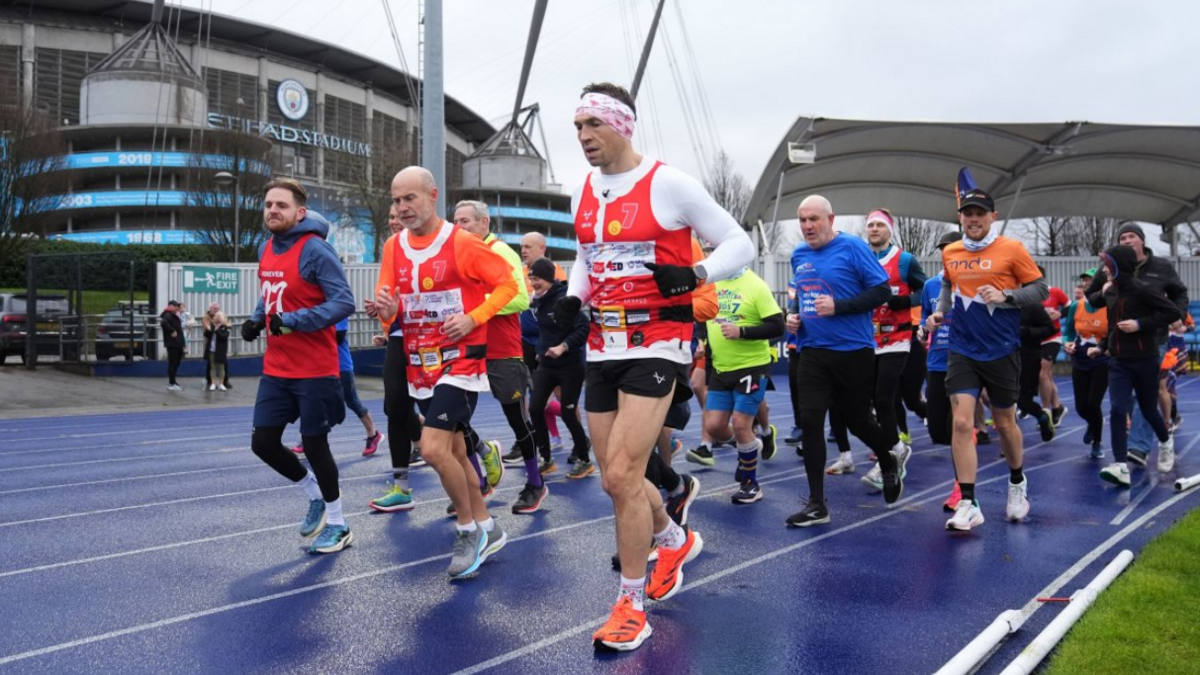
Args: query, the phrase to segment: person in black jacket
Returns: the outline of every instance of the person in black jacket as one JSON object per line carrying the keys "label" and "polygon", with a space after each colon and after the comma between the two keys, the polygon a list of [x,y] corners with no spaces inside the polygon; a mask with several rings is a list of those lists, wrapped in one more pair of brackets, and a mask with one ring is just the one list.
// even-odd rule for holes
{"label": "person in black jacket", "polygon": [[[594,472],[595,468],[590,459],[590,445],[580,420],[577,407],[585,377],[586,344],[589,328],[588,319],[581,313],[565,328],[558,326],[554,315],[555,305],[566,293],[566,284],[555,279],[554,263],[541,257],[530,265],[530,280],[535,296],[533,303],[539,329],[536,351],[538,366],[533,375],[533,392],[531,396],[530,412],[533,419],[536,445],[540,448],[548,448],[549,440],[548,431],[543,412],[555,388],[562,388],[559,397],[563,412],[562,417],[572,436],[573,449],[569,462],[572,466],[567,478],[582,478]],[[533,458],[524,458],[528,463]]]}
{"label": "person in black jacket", "polygon": [[218,303],[212,302],[202,320],[204,340],[203,356],[206,364],[206,385],[209,391],[225,391],[229,388],[228,373],[226,367],[231,327],[230,321],[221,310]]}
{"label": "person in black jacket", "polygon": [[1121,486],[1129,486],[1127,417],[1132,409],[1132,396],[1136,395],[1139,409],[1159,441],[1158,469],[1164,472],[1170,471],[1174,464],[1174,449],[1173,440],[1158,409],[1158,374],[1161,361],[1155,335],[1182,317],[1178,307],[1163,295],[1159,289],[1135,276],[1138,263],[1136,252],[1129,246],[1118,245],[1106,251],[1100,256],[1106,270],[1096,276],[1109,279],[1102,288],[1102,295],[1108,310],[1108,336],[1099,346],[1088,350],[1105,350],[1110,356],[1109,385],[1112,445],[1115,462],[1101,470],[1101,478]]}
{"label": "person in black jacket", "polygon": [[[1118,244],[1130,247],[1136,255],[1136,263],[1132,276],[1143,282],[1152,290],[1172,301],[1178,308],[1181,314],[1186,316],[1189,302],[1187,287],[1181,282],[1177,272],[1169,260],[1156,256],[1146,246],[1145,234],[1137,223],[1124,223],[1118,231]],[[1145,459],[1154,445],[1154,434],[1139,410],[1135,408],[1129,438],[1129,460],[1142,466],[1146,464]],[[1104,307],[1103,289],[1110,278],[1101,267],[1085,292],[1087,301],[1095,307]],[[1158,346],[1158,356],[1160,360],[1165,356],[1167,331],[1162,330],[1155,333],[1154,338]]]}
{"label": "person in black jacket", "polygon": [[1020,350],[1021,364],[1019,380],[1019,392],[1017,404],[1020,411],[1037,420],[1042,440],[1047,443],[1055,437],[1055,427],[1053,416],[1040,405],[1034,398],[1039,392],[1042,342],[1057,332],[1054,323],[1043,304],[1031,304],[1021,307],[1021,345]]}
{"label": "person in black jacket", "polygon": [[169,382],[168,389],[172,391],[179,391],[183,388],[176,381],[177,371],[182,360],[185,347],[184,329],[180,315],[181,309],[181,303],[175,300],[171,300],[160,316],[160,323],[163,343],[168,355],[168,372]]}

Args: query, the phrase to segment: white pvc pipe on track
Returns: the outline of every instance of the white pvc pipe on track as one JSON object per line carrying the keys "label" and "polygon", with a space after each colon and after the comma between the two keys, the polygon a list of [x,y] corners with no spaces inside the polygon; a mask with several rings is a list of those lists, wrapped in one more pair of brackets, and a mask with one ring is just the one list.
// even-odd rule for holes
{"label": "white pvc pipe on track", "polygon": [[1101,571],[1089,584],[1072,595],[1070,602],[1022,652],[1002,671],[1000,675],[1029,675],[1045,657],[1059,642],[1097,598],[1133,560],[1134,556],[1130,550],[1124,550]]}
{"label": "white pvc pipe on track", "polygon": [[1175,481],[1174,486],[1175,491],[1180,492],[1187,490],[1200,485],[1200,473],[1189,477],[1181,477]]}
{"label": "white pvc pipe on track", "polygon": [[1020,629],[1027,617],[1019,610],[1007,610],[1001,614],[973,640],[937,671],[934,675],[966,675],[974,671],[978,664],[989,655],[996,646],[1008,635]]}

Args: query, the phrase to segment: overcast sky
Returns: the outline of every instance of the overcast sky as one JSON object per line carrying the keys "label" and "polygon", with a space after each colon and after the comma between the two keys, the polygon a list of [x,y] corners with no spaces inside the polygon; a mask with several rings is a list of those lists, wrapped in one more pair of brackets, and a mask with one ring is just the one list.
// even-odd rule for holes
{"label": "overcast sky", "polygon": [[[669,0],[639,102],[638,147],[697,176],[716,145],[724,149],[752,186],[757,182],[769,156],[797,116],[979,122],[1039,122],[1077,121],[1200,125],[1200,88],[1195,70],[1200,62],[1200,2],[1189,0],[1138,2],[1107,0],[1005,0],[1001,3],[964,0],[757,0],[735,3],[724,0]],[[630,84],[656,0],[551,0],[524,103],[541,103],[550,157],[558,181],[569,191],[589,170],[574,139],[572,118],[581,85],[601,79]],[[534,2],[530,0],[444,0],[446,92],[498,126],[511,114]],[[382,0],[167,0],[301,33],[357,51],[397,67],[400,63],[386,25]],[[418,0],[390,0],[409,65],[416,70]],[[691,134],[670,65],[672,57],[699,133]],[[697,84],[701,84],[709,104],[706,115]]]}

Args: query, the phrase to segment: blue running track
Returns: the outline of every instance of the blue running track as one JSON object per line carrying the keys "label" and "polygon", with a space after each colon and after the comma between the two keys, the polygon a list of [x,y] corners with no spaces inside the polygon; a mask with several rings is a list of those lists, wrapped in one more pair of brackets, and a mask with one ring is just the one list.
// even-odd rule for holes
{"label": "blue running track", "polygon": [[[452,539],[446,499],[429,467],[412,473],[418,508],[399,514],[370,513],[366,503],[384,492],[390,466],[387,448],[363,459],[361,427],[351,419],[332,435],[354,547],[330,556],[308,556],[297,530],[306,504],[301,494],[250,454],[250,408],[0,420],[0,599],[0,673],[473,673],[926,673],[935,671],[1004,610],[1035,606],[1039,594],[1065,596],[1081,587],[1124,547],[1136,552],[1200,502],[1200,489],[1177,496],[1170,485],[1177,476],[1200,473],[1200,389],[1188,377],[1180,387],[1180,412],[1192,420],[1177,434],[1178,467],[1171,475],[1138,469],[1132,489],[1120,490],[1099,480],[1100,461],[1088,459],[1079,417],[1069,412],[1054,442],[1041,444],[1033,420],[1024,420],[1032,513],[1024,524],[1004,521],[1007,471],[995,444],[980,447],[979,498],[988,522],[971,533],[947,533],[942,505],[953,477],[948,448],[933,447],[918,421],[903,501],[890,509],[859,481],[871,466],[857,444],[858,473],[826,478],[833,523],[802,531],[783,527],[806,490],[802,464],[788,445],[759,469],[765,500],[749,506],[732,505],[734,452],[722,447],[716,468],[698,470],[678,456],[675,466],[700,478],[703,493],[691,510],[691,524],[705,536],[704,552],[686,567],[684,588],[668,602],[649,605],[654,635],[639,651],[597,655],[589,640],[615,599],[618,577],[609,567],[614,541],[611,506],[596,477],[566,482],[562,458],[542,512],[516,517],[509,509],[524,481],[511,467],[490,505],[512,540],[471,579],[451,583],[445,575]],[[1035,612],[1023,630],[1011,637],[979,672],[998,673],[1062,607],[1052,604]],[[497,404],[484,400],[476,419],[481,435],[512,441]],[[770,393],[781,437],[792,427],[786,393]],[[696,444],[698,416],[683,441]],[[366,402],[381,421],[381,401]],[[1059,384],[1070,407],[1069,382]]]}

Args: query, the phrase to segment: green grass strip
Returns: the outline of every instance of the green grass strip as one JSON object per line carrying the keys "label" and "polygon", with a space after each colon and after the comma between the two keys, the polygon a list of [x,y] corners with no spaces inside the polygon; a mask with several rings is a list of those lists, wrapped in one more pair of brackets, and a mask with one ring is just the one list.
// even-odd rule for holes
{"label": "green grass strip", "polygon": [[1128,569],[1103,593],[1059,645],[1045,671],[1045,675],[1095,675],[1141,673],[1192,675],[1200,671],[1200,509],[1194,509],[1163,535],[1149,543]]}

